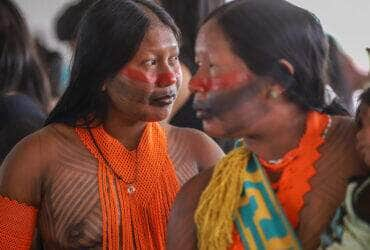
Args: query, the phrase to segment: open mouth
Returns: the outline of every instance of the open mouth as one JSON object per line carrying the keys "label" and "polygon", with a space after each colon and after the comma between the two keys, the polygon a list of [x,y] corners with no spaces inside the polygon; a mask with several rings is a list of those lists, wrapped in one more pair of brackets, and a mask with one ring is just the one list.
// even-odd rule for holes
{"label": "open mouth", "polygon": [[211,113],[207,110],[199,109],[196,110],[196,115],[198,119],[205,120],[210,119],[212,117]]}
{"label": "open mouth", "polygon": [[205,120],[212,118],[212,113],[210,108],[203,102],[198,101],[194,101],[193,106],[194,110],[196,111],[196,115],[198,119]]}
{"label": "open mouth", "polygon": [[174,102],[176,98],[176,94],[172,93],[174,94],[167,94],[163,95],[155,96],[154,97],[150,99],[150,105],[160,107],[162,107],[170,105]]}

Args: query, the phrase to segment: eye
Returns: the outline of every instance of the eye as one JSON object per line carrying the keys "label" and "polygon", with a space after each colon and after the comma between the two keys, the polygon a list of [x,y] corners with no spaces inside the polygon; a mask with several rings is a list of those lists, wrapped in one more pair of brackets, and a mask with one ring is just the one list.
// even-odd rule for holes
{"label": "eye", "polygon": [[172,66],[173,65],[179,61],[179,56],[173,56],[169,58],[169,62]]}
{"label": "eye", "polygon": [[151,59],[144,61],[144,65],[148,67],[151,67],[157,65],[157,60],[155,59]]}

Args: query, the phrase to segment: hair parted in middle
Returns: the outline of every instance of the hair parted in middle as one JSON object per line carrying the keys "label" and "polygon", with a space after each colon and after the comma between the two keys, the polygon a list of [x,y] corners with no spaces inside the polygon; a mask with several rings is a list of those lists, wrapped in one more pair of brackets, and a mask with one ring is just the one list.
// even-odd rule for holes
{"label": "hair parted in middle", "polygon": [[[107,103],[108,98],[106,93],[101,90],[104,82],[116,76],[120,69],[126,65],[133,57],[137,51],[147,31],[151,25],[155,25],[159,22],[170,28],[179,43],[180,41],[180,33],[172,18],[166,13],[162,7],[149,0],[99,0],[91,6],[80,23],[69,85],[58,103],[47,119],[46,124],[58,122],[67,124],[71,126],[89,126],[92,122],[96,122],[100,123],[104,121],[107,113]],[[85,124],[80,124],[81,120],[87,121]]]}

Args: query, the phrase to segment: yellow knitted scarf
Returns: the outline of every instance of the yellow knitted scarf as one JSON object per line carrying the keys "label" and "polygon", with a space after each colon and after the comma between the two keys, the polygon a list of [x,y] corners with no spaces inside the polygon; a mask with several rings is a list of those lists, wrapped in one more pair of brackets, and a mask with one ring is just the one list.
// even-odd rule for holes
{"label": "yellow knitted scarf", "polygon": [[198,245],[198,250],[204,250],[227,249],[232,242],[233,216],[235,209],[237,209],[243,182],[243,172],[250,157],[250,154],[244,146],[235,149],[223,158],[215,167],[213,175],[207,187],[201,196],[198,207],[195,213],[195,222],[197,227]]}

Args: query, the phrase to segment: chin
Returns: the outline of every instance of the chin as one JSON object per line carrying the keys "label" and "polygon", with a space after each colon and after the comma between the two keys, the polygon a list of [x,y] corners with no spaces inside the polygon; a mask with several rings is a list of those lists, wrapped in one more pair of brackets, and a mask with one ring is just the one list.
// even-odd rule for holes
{"label": "chin", "polygon": [[210,118],[212,119],[203,120],[203,129],[206,133],[212,137],[219,138],[239,139],[243,137],[244,137],[243,128],[244,127],[238,127],[236,123],[230,122],[224,122],[215,118]]}
{"label": "chin", "polygon": [[225,133],[225,131],[222,125],[214,119],[208,119],[202,121],[203,127],[204,132],[210,136],[212,137],[221,138],[227,137],[227,133]]}
{"label": "chin", "polygon": [[165,112],[163,113],[159,113],[151,114],[147,116],[146,117],[145,121],[150,122],[159,122],[164,120],[167,119],[170,114],[169,112]]}
{"label": "chin", "polygon": [[168,118],[170,114],[171,110],[171,108],[167,107],[160,107],[162,108],[156,107],[152,107],[149,109],[147,109],[141,112],[144,115],[140,116],[143,118],[142,121],[151,122],[159,122],[164,120]]}

